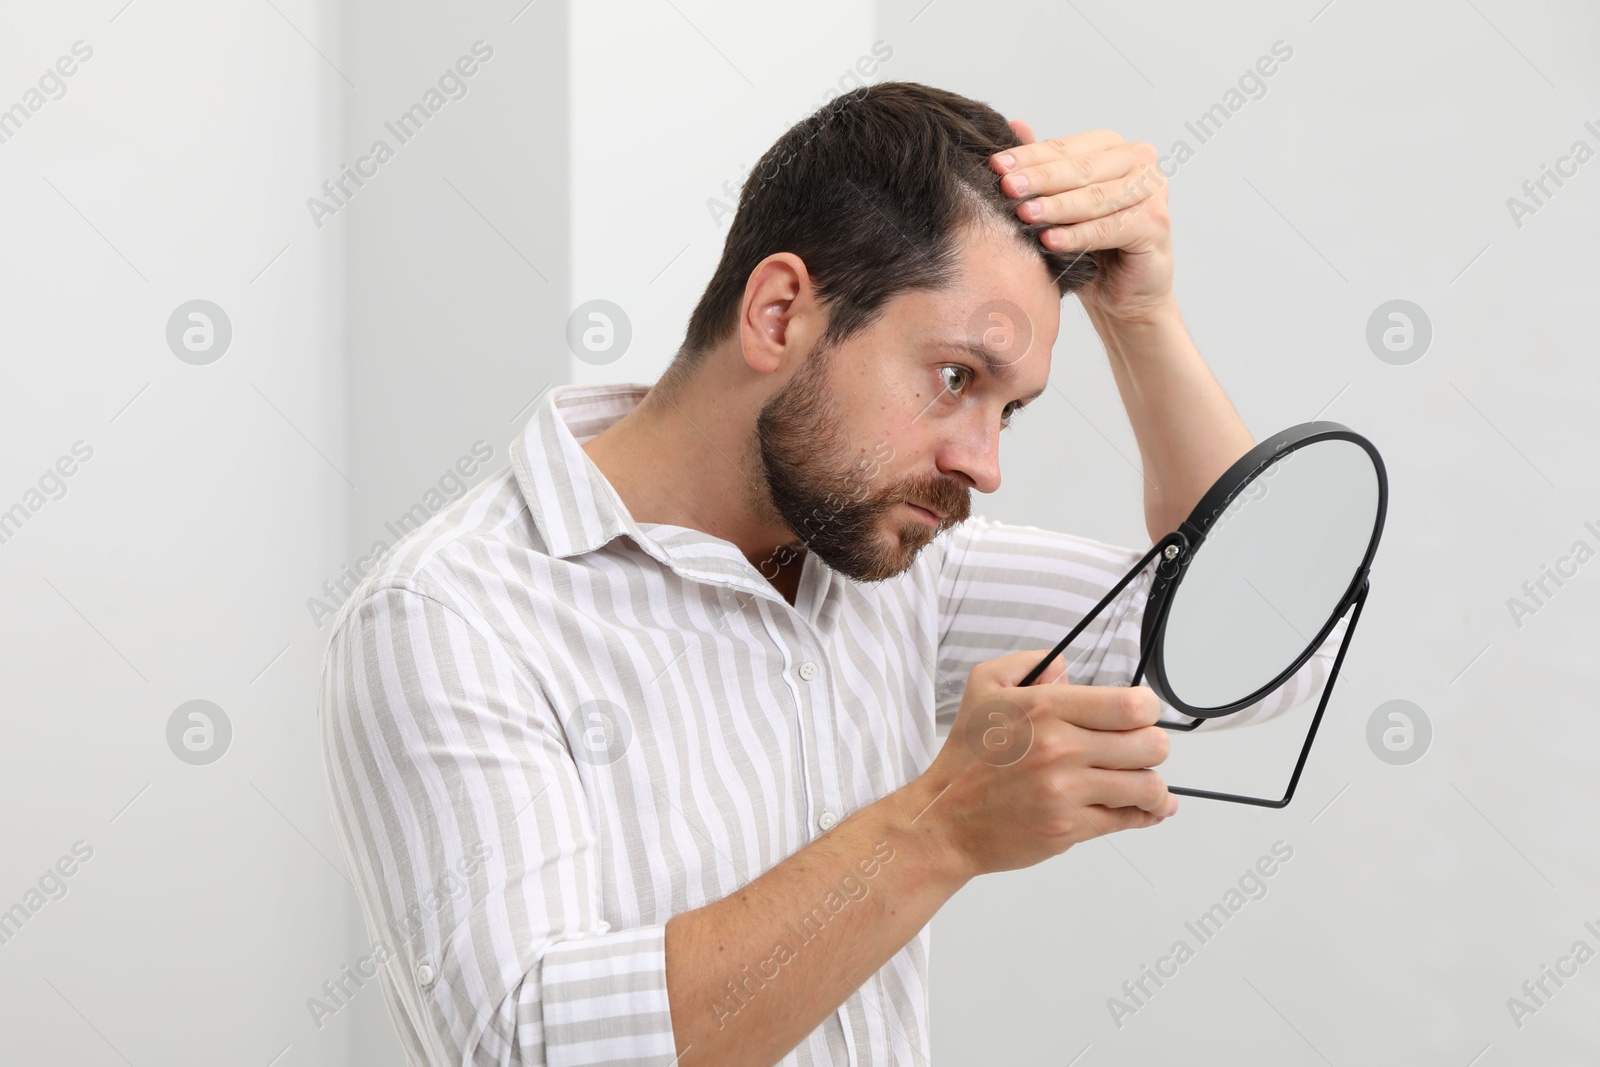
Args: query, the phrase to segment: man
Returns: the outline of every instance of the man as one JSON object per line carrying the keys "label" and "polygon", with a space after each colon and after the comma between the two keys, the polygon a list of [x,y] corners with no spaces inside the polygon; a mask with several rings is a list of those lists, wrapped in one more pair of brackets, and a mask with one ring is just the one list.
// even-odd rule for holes
{"label": "man", "polygon": [[[558,388],[535,410],[505,469],[401,544],[340,612],[327,658],[321,714],[336,824],[382,959],[381,981],[410,1059],[427,1064],[901,1064],[928,1060],[927,921],[971,877],[1032,865],[1102,833],[1153,825],[1178,808],[1155,769],[1168,751],[1156,696],[1132,680],[1148,572],[1096,618],[1033,687],[1016,684],[1143,553],[1072,536],[971,517],[970,491],[996,491],[1001,428],[1046,387],[1062,296],[1075,291],[1104,342],[1145,463],[1147,528],[1155,539],[1176,527],[1215,478],[1254,443],[1182,328],[1174,298],[1166,196],[1151,149],[1102,130],[1044,143],[979,102],[910,82],[849,92],[785,134],[750,175],[718,267],[669,371],[658,384]],[[1258,720],[1299,702],[1324,676],[1321,659],[1278,694],[1218,725]]]}

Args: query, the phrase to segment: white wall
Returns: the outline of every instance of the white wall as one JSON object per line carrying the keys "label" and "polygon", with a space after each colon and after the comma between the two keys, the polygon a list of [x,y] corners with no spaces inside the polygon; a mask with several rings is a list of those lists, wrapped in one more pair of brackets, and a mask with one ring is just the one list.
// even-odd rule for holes
{"label": "white wall", "polygon": [[[863,57],[873,61],[871,8],[841,0],[807,6],[802,17],[794,10],[719,2],[572,5],[571,287],[574,309],[593,300],[610,300],[627,316],[633,337],[626,351],[607,362],[571,361],[573,382],[652,381],[661,374],[682,341],[690,314],[718,261],[744,176],[777,137],[830,98],[860,83],[854,68]],[[893,76],[892,58],[869,81]]]}
{"label": "white wall", "polygon": [[[303,203],[336,158],[340,80],[306,40],[338,56],[339,27],[326,6],[289,0],[247,7],[116,1],[86,5],[7,4],[0,44],[0,107],[10,107],[78,40],[93,53],[0,147],[0,195],[7,206],[0,283],[0,508],[23,502],[46,470],[80,440],[93,455],[0,546],[0,687],[6,731],[0,765],[0,907],[40,905],[0,946],[0,1026],[5,1062],[215,1064],[349,1064],[350,1030],[340,1015],[318,1030],[305,1003],[347,958],[355,934],[325,808],[312,698],[322,648],[302,606],[345,541],[344,372],[338,353],[342,297],[339,245],[312,232]],[[205,366],[181,361],[166,343],[167,319],[182,302],[212,300],[232,322],[231,346]],[[184,763],[167,746],[168,719],[181,704],[201,698],[221,707],[233,732],[222,758],[205,766]],[[58,885],[46,873],[64,856],[72,874]]]}

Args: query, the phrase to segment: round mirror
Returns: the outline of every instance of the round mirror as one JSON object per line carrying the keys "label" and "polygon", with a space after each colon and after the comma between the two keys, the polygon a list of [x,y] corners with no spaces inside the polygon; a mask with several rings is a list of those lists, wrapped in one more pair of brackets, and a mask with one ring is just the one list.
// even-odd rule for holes
{"label": "round mirror", "polygon": [[1233,465],[1206,494],[1179,530],[1188,543],[1159,561],[1145,613],[1142,642],[1151,688],[1176,709],[1195,718],[1217,717],[1248,706],[1287,680],[1320,646],[1358,593],[1377,546],[1385,516],[1387,489],[1382,459],[1366,439],[1335,423],[1313,422],[1290,428],[1262,442]]}

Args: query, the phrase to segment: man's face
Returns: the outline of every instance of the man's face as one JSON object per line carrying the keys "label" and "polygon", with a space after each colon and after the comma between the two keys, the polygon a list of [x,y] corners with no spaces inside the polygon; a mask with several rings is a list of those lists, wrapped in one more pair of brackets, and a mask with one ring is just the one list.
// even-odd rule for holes
{"label": "man's face", "polygon": [[[772,506],[796,537],[833,568],[858,582],[880,581],[904,572],[936,534],[971,517],[970,487],[989,494],[999,488],[998,439],[1005,420],[1047,385],[1051,350],[1059,327],[1060,295],[1043,260],[1011,233],[980,227],[968,231],[953,284],[940,292],[909,292],[893,299],[872,327],[831,351],[812,351],[787,383],[764,405],[756,422],[755,440]],[[966,345],[987,351],[998,373]],[[918,513],[908,501],[934,510],[941,519]]]}

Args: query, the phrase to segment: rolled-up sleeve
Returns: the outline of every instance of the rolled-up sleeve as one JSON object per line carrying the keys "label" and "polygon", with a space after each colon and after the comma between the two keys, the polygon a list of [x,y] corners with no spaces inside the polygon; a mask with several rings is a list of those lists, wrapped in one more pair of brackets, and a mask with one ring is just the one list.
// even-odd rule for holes
{"label": "rolled-up sleeve", "polygon": [[344,617],[330,642],[324,667],[319,723],[335,825],[373,941],[373,954],[396,1020],[437,1065],[671,1064],[675,1056],[666,984],[664,923],[614,930],[602,917],[596,838],[578,772],[560,722],[532,674],[485,621],[435,588],[409,579],[372,591]]}
{"label": "rolled-up sleeve", "polygon": [[[1054,648],[1147,552],[1032,526],[1007,524],[976,516],[945,534],[939,565],[940,632],[936,718],[940,730],[947,732],[957,713],[965,678],[976,664],[1027,648]],[[1141,655],[1141,626],[1156,567],[1152,562],[1062,652],[1070,684],[1130,685]],[[1207,732],[1269,720],[1317,694],[1328,677],[1348,615],[1296,673],[1274,692],[1234,713],[1206,722]],[[1186,723],[1193,720],[1162,701],[1162,720]]]}

